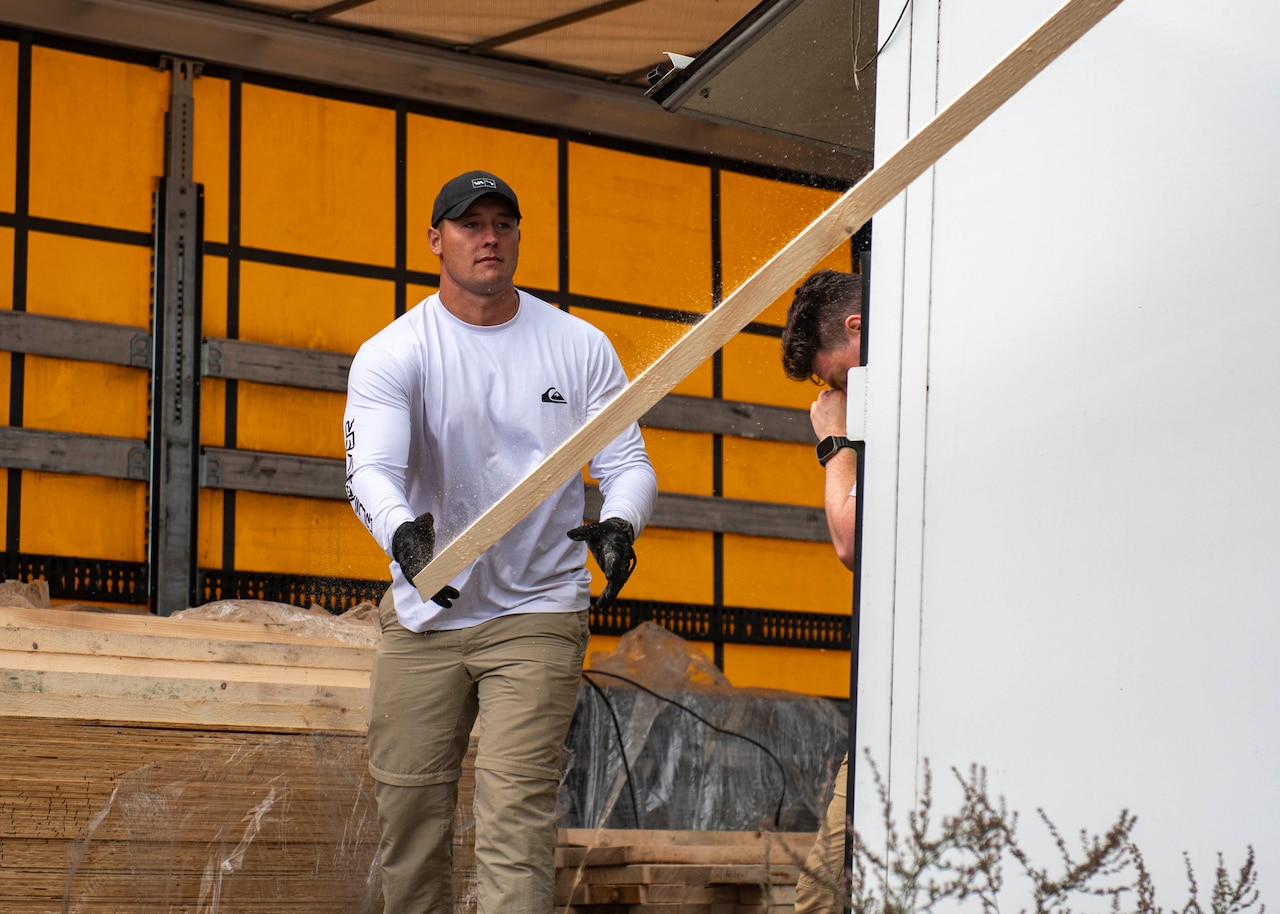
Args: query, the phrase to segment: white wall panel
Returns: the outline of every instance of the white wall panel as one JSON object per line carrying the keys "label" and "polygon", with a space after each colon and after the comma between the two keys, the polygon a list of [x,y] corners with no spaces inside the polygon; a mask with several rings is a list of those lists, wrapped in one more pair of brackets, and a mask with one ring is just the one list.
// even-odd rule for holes
{"label": "white wall panel", "polygon": [[[1123,807],[1139,815],[1137,834],[1165,906],[1185,901],[1184,849],[1206,884],[1220,849],[1237,864],[1250,843],[1257,849],[1265,902],[1280,893],[1280,598],[1280,393],[1280,308],[1275,268],[1280,241],[1280,61],[1266,38],[1280,33],[1280,5],[1256,0],[1218,7],[1182,0],[1128,0],[877,218],[873,263],[871,363],[899,349],[897,395],[872,402],[900,416],[901,449],[893,466],[868,458],[866,524],[918,525],[918,543],[899,529],[894,548],[865,555],[863,612],[891,629],[863,650],[893,649],[894,669],[863,697],[867,720],[889,715],[889,733],[865,729],[866,741],[890,763],[900,807],[924,757],[946,785],[949,767],[981,763],[1034,834],[1034,808],[1043,806],[1066,832],[1104,828]],[[916,0],[910,48],[883,56],[879,74],[878,159],[901,143],[885,127],[926,101],[919,69],[934,67],[938,102],[947,104],[1052,12],[1054,3],[999,0],[943,5]],[[913,206],[911,195],[932,178],[928,207]]]}

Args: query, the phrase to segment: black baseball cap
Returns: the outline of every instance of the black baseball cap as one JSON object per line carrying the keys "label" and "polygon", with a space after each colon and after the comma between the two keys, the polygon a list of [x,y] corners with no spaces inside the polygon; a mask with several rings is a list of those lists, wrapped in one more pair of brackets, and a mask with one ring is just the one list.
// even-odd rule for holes
{"label": "black baseball cap", "polygon": [[477,170],[468,172],[452,179],[441,188],[435,200],[432,213],[431,226],[436,228],[442,219],[452,219],[461,216],[474,201],[483,196],[492,195],[504,198],[512,207],[518,221],[521,217],[516,194],[504,180],[486,171]]}

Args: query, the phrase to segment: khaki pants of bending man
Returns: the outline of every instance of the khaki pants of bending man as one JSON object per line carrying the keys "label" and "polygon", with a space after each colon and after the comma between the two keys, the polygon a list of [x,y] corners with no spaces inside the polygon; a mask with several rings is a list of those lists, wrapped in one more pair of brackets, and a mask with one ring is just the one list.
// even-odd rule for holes
{"label": "khaki pants of bending man", "polygon": [[835,780],[832,799],[827,808],[825,819],[820,826],[817,838],[798,881],[795,914],[844,914],[849,900],[849,888],[843,885],[847,795],[848,757],[846,753]]}

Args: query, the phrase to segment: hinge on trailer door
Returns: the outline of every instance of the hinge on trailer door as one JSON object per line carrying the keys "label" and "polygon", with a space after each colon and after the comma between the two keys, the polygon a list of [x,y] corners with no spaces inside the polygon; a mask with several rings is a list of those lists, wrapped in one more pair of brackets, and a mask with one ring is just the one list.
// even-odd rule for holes
{"label": "hinge on trailer door", "polygon": [[146,481],[150,476],[150,451],[144,447],[136,447],[129,451],[127,459],[127,479]]}
{"label": "hinge on trailer door", "polygon": [[209,488],[222,488],[221,464],[217,457],[201,454],[200,459],[200,485]]}
{"label": "hinge on trailer door", "polygon": [[133,336],[130,341],[130,360],[129,364],[133,367],[147,368],[151,366],[151,336],[147,333],[140,333]]}
{"label": "hinge on trailer door", "polygon": [[222,348],[217,342],[204,341],[202,351],[202,366],[203,374],[207,376],[222,377],[224,370],[224,364]]}

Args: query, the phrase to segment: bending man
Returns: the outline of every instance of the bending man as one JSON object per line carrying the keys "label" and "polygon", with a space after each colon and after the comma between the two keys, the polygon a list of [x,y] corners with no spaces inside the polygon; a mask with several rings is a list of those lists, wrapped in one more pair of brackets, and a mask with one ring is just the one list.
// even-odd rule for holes
{"label": "bending man", "polygon": [[[856,454],[847,438],[847,408],[845,385],[849,369],[860,365],[862,308],[861,276],[828,270],[815,273],[797,288],[789,308],[782,339],[782,360],[787,377],[799,381],[813,380],[825,386],[810,408],[811,423],[818,440],[817,457],[825,470],[824,503],[831,538],[839,560],[853,571],[856,506]],[[845,851],[848,757],[846,753],[834,782],[833,795],[816,841],[798,882],[795,914],[839,914],[847,910],[850,894],[842,879]]]}

